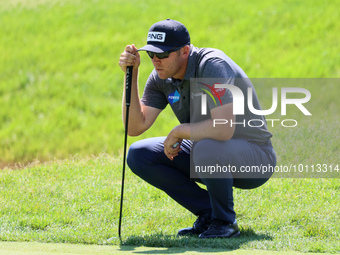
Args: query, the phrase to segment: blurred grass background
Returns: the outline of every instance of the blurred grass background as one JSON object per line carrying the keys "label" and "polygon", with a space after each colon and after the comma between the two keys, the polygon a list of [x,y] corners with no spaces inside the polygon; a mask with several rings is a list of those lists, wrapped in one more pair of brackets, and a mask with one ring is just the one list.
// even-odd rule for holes
{"label": "blurred grass background", "polygon": [[[123,126],[121,120],[121,102],[123,74],[118,65],[119,57],[126,44],[135,43],[139,48],[145,44],[148,28],[155,22],[169,17],[180,21],[188,27],[194,45],[200,47],[213,47],[222,49],[243,68],[250,78],[291,78],[295,77],[312,78],[339,77],[340,73],[340,26],[337,1],[323,1],[319,0],[305,1],[294,0],[286,1],[253,1],[241,0],[237,2],[216,0],[208,1],[172,1],[163,5],[153,0],[143,1],[99,0],[88,1],[4,0],[0,0],[0,159],[2,163],[20,162],[25,163],[37,159],[41,161],[64,158],[74,154],[89,155],[97,155],[102,152],[119,155],[123,142]],[[142,137],[166,135],[177,122],[168,108],[161,116],[156,125],[146,132]],[[143,53],[139,79],[141,92],[153,65]],[[322,103],[328,100],[326,95],[321,95]],[[258,93],[265,92],[266,88],[259,88]],[[128,139],[131,143],[141,137]],[[266,98],[262,98],[260,102],[266,104]],[[319,96],[312,92],[312,99]],[[334,92],[328,90],[327,93],[334,96]]]}

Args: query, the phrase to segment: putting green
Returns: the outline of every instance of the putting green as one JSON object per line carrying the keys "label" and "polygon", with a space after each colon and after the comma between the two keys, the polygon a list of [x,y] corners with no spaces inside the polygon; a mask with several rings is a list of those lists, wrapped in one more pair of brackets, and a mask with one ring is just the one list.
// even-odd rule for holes
{"label": "putting green", "polygon": [[[278,255],[293,255],[306,254],[301,252],[289,251],[280,252],[259,250],[244,250],[224,251],[220,249],[208,249],[204,248],[203,250],[198,248],[165,248],[143,247],[121,246],[97,245],[66,244],[45,243],[30,242],[0,242],[0,254],[13,255],[55,255],[66,254],[70,255],[81,254],[101,255],[114,254],[189,254],[200,254],[200,255],[209,253],[213,254],[242,255],[246,255],[250,254],[255,255],[267,255],[271,254]],[[318,254],[326,255],[326,253],[308,253],[308,255],[314,255]]]}

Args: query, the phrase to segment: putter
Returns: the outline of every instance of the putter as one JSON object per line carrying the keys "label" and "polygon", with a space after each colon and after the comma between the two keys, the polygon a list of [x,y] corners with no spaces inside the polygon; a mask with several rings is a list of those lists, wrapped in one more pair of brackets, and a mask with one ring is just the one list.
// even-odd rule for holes
{"label": "putter", "polygon": [[127,67],[126,76],[126,87],[125,92],[126,110],[125,131],[124,151],[123,162],[122,179],[121,190],[120,211],[119,217],[118,234],[120,241],[122,241],[121,236],[121,229],[122,215],[123,205],[124,185],[125,175],[126,155],[127,139],[128,123],[129,115],[129,111],[131,95],[132,72],[132,66],[129,66]]}

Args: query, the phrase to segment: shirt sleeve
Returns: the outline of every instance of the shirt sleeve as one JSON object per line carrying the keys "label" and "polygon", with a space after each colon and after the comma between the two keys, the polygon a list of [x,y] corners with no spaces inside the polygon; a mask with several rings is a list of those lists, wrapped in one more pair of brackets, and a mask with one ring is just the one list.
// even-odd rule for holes
{"label": "shirt sleeve", "polygon": [[233,85],[235,81],[236,74],[230,65],[224,60],[218,57],[214,57],[207,60],[202,68],[201,78],[202,77],[204,78],[202,83],[203,87],[208,94],[207,98],[207,102],[210,109],[233,102],[233,97],[231,92],[226,88],[215,88],[215,84],[229,84]]}
{"label": "shirt sleeve", "polygon": [[161,86],[162,80],[158,78],[158,76],[155,70],[153,70],[148,79],[146,83],[141,101],[142,104],[148,106],[163,110],[166,106],[167,106],[168,102],[165,95],[164,94],[161,89]]}

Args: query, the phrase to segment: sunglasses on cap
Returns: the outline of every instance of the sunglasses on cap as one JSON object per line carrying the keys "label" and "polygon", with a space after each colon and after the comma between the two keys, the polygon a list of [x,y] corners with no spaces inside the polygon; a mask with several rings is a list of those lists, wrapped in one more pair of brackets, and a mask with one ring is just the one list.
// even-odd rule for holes
{"label": "sunglasses on cap", "polygon": [[187,45],[186,43],[185,45],[184,45],[177,47],[174,48],[168,51],[161,53],[156,53],[148,51],[147,52],[148,55],[152,60],[155,55],[157,55],[155,56],[159,59],[163,59],[168,58],[170,53],[173,52],[177,51],[183,47]]}

